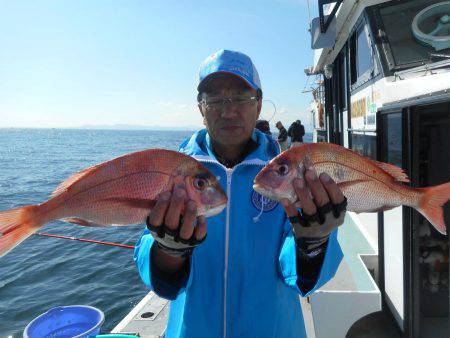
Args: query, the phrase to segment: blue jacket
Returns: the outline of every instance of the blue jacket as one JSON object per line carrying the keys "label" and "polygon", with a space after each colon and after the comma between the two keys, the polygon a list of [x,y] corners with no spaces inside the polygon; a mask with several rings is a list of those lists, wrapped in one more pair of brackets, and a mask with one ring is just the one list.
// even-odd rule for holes
{"label": "blue jacket", "polygon": [[[194,250],[190,263],[189,272],[183,285],[175,289],[166,332],[166,338],[265,337],[306,338],[306,333],[298,295],[306,296],[324,284],[333,277],[342,258],[342,252],[337,241],[337,230],[330,235],[321,268],[309,291],[305,294],[299,287],[302,282],[298,280],[296,248],[290,224],[280,204],[263,198],[252,189],[253,179],[266,163],[280,152],[278,146],[272,138],[258,131],[253,136],[259,147],[232,169],[228,169],[219,163],[212,152],[209,137],[205,130],[201,130],[183,143],[179,150],[201,161],[218,179],[228,196],[228,206],[220,214],[207,219],[207,239]],[[146,229],[137,244],[134,258],[143,282],[152,290],[158,289],[158,278],[152,275],[150,252],[154,240]]]}

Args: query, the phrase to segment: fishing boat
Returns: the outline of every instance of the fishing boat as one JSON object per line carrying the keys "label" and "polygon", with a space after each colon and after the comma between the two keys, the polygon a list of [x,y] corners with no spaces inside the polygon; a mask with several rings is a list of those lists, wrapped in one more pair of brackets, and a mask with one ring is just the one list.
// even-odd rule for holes
{"label": "fishing boat", "polygon": [[[371,0],[318,0],[319,14],[311,23],[311,47],[315,49],[314,64],[304,71],[316,80],[312,89],[313,99],[310,109],[314,122],[314,142],[330,142],[342,145],[373,159],[393,164],[405,170],[411,180],[411,186],[418,187],[435,185],[450,181],[450,14],[450,1],[418,0],[377,1]],[[344,258],[335,277],[310,297],[301,300],[309,338],[378,337],[450,337],[449,250],[449,237],[439,234],[418,212],[408,207],[399,207],[381,213],[357,214],[349,212],[339,234],[339,241],[344,253]],[[144,337],[163,337],[170,303],[151,292],[111,331],[118,333],[137,333]],[[447,227],[450,223],[450,204],[445,209]],[[361,335],[366,330],[374,335]]]}
{"label": "fishing boat", "polygon": [[[376,160],[393,164],[405,170],[413,187],[431,186],[450,181],[450,161],[449,157],[450,137],[450,1],[422,0],[396,1],[319,1],[320,15],[312,26],[312,46],[315,50],[314,65],[305,71],[315,78],[311,111],[315,123],[314,141],[340,144]],[[382,213],[352,215],[352,219],[358,224],[371,243],[376,243],[376,264],[367,268],[375,271],[374,280],[381,295],[382,308],[377,317],[389,320],[399,337],[450,337],[449,252],[449,237],[441,235],[431,227],[430,223],[417,212],[409,207],[399,207]],[[450,206],[448,202],[444,211],[447,228],[450,223]],[[376,325],[375,316],[365,324]]]}

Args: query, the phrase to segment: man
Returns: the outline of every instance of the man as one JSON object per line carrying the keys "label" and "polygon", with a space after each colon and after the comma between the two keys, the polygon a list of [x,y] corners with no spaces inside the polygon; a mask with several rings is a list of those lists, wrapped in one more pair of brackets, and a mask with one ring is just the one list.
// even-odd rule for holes
{"label": "man", "polygon": [[263,119],[259,119],[261,120],[257,120],[255,126],[256,129],[270,136],[272,135],[271,131],[270,130],[270,126],[268,121]]}
{"label": "man", "polygon": [[295,120],[291,125],[288,130],[288,134],[291,138],[291,147],[294,147],[299,145],[304,142],[303,141],[303,137],[305,133],[305,130],[303,125],[302,125],[300,120]]}
{"label": "man", "polygon": [[[312,169],[294,183],[303,214],[287,200],[282,204],[264,198],[252,189],[253,179],[266,163],[279,153],[279,148],[272,138],[254,129],[262,104],[262,90],[257,71],[249,57],[239,52],[221,50],[206,59],[200,67],[198,105],[206,129],[196,133],[182,144],[179,150],[201,161],[218,179],[228,196],[228,206],[223,212],[206,220],[202,217],[196,218],[196,203],[186,199],[185,187],[180,185],[161,193],[147,219],[147,229],[136,245],[135,260],[142,279],[147,286],[161,296],[172,300],[166,333],[166,337],[219,337],[306,337],[302,313],[298,296],[306,296],[333,277],[342,257],[335,229],[342,223],[345,212],[345,198],[335,183],[325,173],[318,176]],[[316,235],[312,238],[302,237],[302,226],[309,226]],[[318,210],[326,214],[327,221],[320,225],[315,218],[306,215],[319,215]],[[292,227],[296,229],[294,237]]]}
{"label": "man", "polygon": [[279,131],[279,134],[277,140],[281,151],[285,151],[288,147],[288,140],[287,142],[288,135],[286,130],[281,121],[279,121],[276,123],[276,127]]}

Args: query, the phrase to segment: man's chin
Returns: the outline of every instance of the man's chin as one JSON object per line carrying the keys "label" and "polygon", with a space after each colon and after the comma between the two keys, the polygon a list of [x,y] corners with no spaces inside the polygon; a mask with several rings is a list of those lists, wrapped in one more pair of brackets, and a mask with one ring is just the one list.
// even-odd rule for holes
{"label": "man's chin", "polygon": [[219,132],[221,138],[226,139],[229,141],[234,141],[237,143],[241,142],[244,140],[248,139],[244,133],[244,132],[243,128],[231,128],[227,129],[221,129]]}
{"label": "man's chin", "polygon": [[241,126],[225,126],[220,128],[220,130],[223,132],[243,132],[243,127]]}
{"label": "man's chin", "polygon": [[245,143],[250,139],[251,135],[247,136],[243,134],[243,129],[239,127],[239,130],[221,130],[218,136],[218,141],[223,144],[226,145],[237,145],[235,146],[241,145]]}

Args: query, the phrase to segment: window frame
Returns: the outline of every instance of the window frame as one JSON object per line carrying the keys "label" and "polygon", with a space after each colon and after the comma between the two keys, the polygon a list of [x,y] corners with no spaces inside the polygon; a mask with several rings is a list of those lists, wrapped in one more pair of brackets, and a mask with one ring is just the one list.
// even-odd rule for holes
{"label": "window frame", "polygon": [[[348,142],[351,144],[350,149],[365,157],[375,160],[377,159],[377,151],[378,153],[377,144],[377,132],[374,130],[351,130],[349,135],[351,142]],[[355,147],[355,145],[360,146],[362,145],[363,149],[362,151],[359,151],[358,147]],[[359,138],[358,142],[355,142],[357,138]],[[368,151],[370,150],[374,151],[371,153]],[[369,146],[372,145],[373,147]],[[370,139],[370,141],[367,140]]]}
{"label": "window frame", "polygon": [[[378,59],[376,51],[376,47],[370,27],[369,22],[366,17],[365,10],[353,28],[349,36],[348,42],[349,44],[349,51],[350,91],[352,92],[378,76],[380,72],[379,70]],[[358,75],[357,68],[357,38],[359,33],[363,32],[370,50],[370,52],[372,59],[372,68],[368,69],[362,74]]]}
{"label": "window frame", "polygon": [[432,62],[427,60],[423,60],[397,65],[395,62],[394,56],[387,36],[385,27],[380,12],[381,9],[394,5],[401,5],[409,2],[411,0],[397,0],[395,3],[391,1],[386,2],[368,7],[367,12],[368,20],[372,26],[372,30],[376,31],[377,33],[375,37],[376,44],[380,52],[380,59],[383,59],[383,63],[386,75],[392,75],[398,71],[417,67]]}

